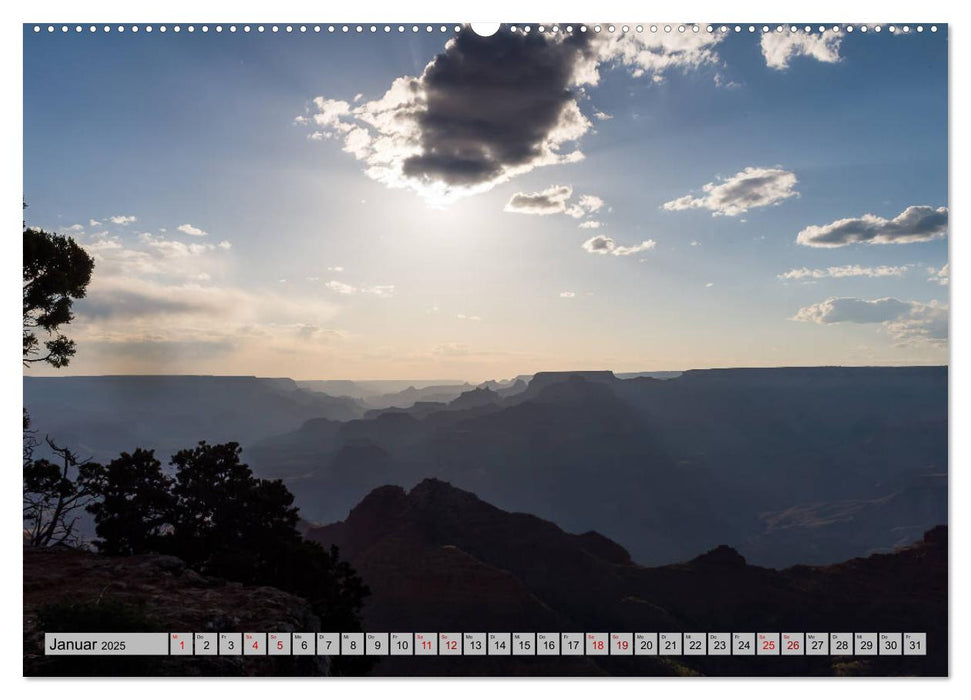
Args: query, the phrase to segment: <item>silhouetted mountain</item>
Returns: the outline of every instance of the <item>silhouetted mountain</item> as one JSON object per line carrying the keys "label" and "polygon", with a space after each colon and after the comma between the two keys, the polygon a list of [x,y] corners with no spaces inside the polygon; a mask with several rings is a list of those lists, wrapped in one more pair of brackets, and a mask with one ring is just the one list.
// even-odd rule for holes
{"label": "silhouetted mountain", "polygon": [[[595,532],[572,536],[548,521],[527,514],[506,512],[446,483],[429,478],[408,491],[393,485],[372,490],[350,513],[345,521],[308,530],[307,536],[324,544],[337,544],[374,591],[364,612],[366,630],[422,629],[464,631],[632,632],[721,631],[927,631],[929,656],[921,657],[675,658],[587,658],[584,666],[540,667],[549,673],[660,675],[693,672],[730,675],[821,675],[837,673],[943,675],[947,673],[947,548],[945,527],[930,530],[921,542],[892,552],[823,567],[798,566],[779,571],[750,565],[731,547],[719,546],[684,563],[653,568],[635,565],[621,546]],[[422,674],[514,672],[515,659],[482,661],[468,658],[458,660],[438,659],[422,665]],[[391,658],[379,665],[379,674],[416,674],[415,665]]]}
{"label": "silhouetted mountain", "polygon": [[[296,384],[301,388],[311,391],[321,392],[334,396],[344,396],[374,403],[371,407],[384,407],[391,406],[406,407],[409,394],[419,393],[427,390],[431,394],[439,393],[441,394],[452,393],[454,398],[458,393],[472,387],[468,383],[458,380],[297,380]],[[403,394],[404,400],[395,400]]]}
{"label": "silhouetted mountain", "polygon": [[[508,509],[534,513],[576,531],[595,529],[627,545],[638,562],[656,564],[683,559],[724,542],[761,565],[820,564],[886,550],[947,519],[947,367],[904,368],[791,368],[687,371],[673,380],[644,377],[622,380],[608,372],[541,372],[524,391],[507,397],[471,394],[488,399],[373,413],[317,435],[311,427],[260,445],[251,464],[278,475],[281,462],[300,480],[290,483],[305,517],[320,522],[336,520],[371,489],[391,481],[409,487],[430,476],[446,479]],[[335,465],[336,456],[352,444],[359,455],[364,444],[380,450],[379,462]]]}
{"label": "silhouetted mountain", "polygon": [[155,448],[161,455],[192,446],[202,439],[212,443],[235,441],[245,446],[275,434],[296,429],[309,419],[322,418],[345,421],[363,415],[363,409],[355,400],[301,390],[291,379],[274,379],[240,376],[78,376],[74,377],[23,377],[24,405],[30,413],[33,427],[42,436],[46,434],[80,454],[98,459],[109,459],[136,447]]}
{"label": "silhouetted mountain", "polygon": [[647,378],[661,379],[663,380],[676,378],[682,374],[682,371],[649,371],[645,372],[615,372],[615,376],[620,379]]}

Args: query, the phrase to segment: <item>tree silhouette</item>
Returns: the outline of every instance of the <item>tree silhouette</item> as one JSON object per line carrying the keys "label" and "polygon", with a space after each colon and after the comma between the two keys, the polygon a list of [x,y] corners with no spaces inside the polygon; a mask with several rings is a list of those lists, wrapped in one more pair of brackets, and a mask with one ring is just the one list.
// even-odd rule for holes
{"label": "tree silhouette", "polygon": [[[23,226],[23,363],[25,367],[33,363],[45,362],[56,368],[67,366],[76,351],[75,343],[60,331],[61,326],[70,323],[73,318],[72,309],[73,300],[84,297],[94,266],[92,258],[70,237]],[[43,341],[38,336],[43,331],[49,337]]]}
{"label": "tree silhouette", "polygon": [[127,555],[159,549],[164,532],[172,517],[174,498],[171,493],[172,480],[163,473],[160,462],[154,457],[154,451],[138,448],[132,454],[124,453],[104,467],[95,468],[90,476],[91,488],[100,495],[100,500],[88,506],[87,510],[94,515],[96,530],[101,539],[94,542],[101,552],[116,555]]}
{"label": "tree silhouette", "polygon": [[[292,495],[281,480],[256,479],[249,467],[240,462],[241,448],[235,443],[211,445],[202,441],[194,448],[178,451],[170,460],[175,469],[174,479],[166,476],[152,451],[138,450],[121,456],[106,467],[94,469],[87,481],[100,500],[87,508],[95,514],[98,550],[113,554],[138,554],[155,551],[175,555],[200,573],[252,585],[273,586],[307,599],[325,630],[347,632],[361,629],[360,612],[369,590],[350,565],[341,560],[337,548],[327,549],[304,539],[297,528],[299,516]],[[364,673],[370,663],[334,660],[333,672]]]}
{"label": "tree silhouette", "polygon": [[92,504],[97,494],[92,487],[92,477],[101,466],[81,459],[69,449],[57,445],[48,437],[46,441],[51,451],[61,459],[60,466],[46,459],[33,460],[32,453],[38,443],[29,429],[29,423],[25,413],[24,426],[25,430],[23,484],[23,517],[25,525],[25,542],[32,546],[43,547],[61,544],[75,545],[81,539],[76,529],[81,511]]}

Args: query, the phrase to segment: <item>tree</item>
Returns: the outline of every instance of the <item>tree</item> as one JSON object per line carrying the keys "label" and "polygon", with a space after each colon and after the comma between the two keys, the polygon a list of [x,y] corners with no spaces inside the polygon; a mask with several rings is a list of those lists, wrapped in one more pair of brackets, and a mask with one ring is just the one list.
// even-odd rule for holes
{"label": "tree", "polygon": [[[23,231],[23,366],[43,361],[57,368],[67,366],[76,351],[75,343],[60,331],[61,326],[68,324],[73,318],[72,308],[73,300],[83,298],[94,267],[93,259],[70,237],[31,228],[24,225]],[[42,331],[49,337],[43,342],[37,335]]]}
{"label": "tree", "polygon": [[94,543],[102,553],[117,555],[126,555],[159,550],[163,536],[172,519],[174,499],[171,493],[172,479],[164,474],[160,462],[154,457],[154,451],[138,448],[132,454],[123,453],[102,469],[93,470],[91,481],[93,489],[101,498],[86,508],[94,516],[97,534],[101,538]]}
{"label": "tree", "polygon": [[[170,460],[175,469],[174,479],[165,475],[152,451],[136,450],[87,475],[87,482],[100,500],[87,508],[95,514],[98,549],[107,554],[137,554],[155,551],[175,555],[203,574],[254,585],[272,586],[305,598],[321,621],[322,630],[351,632],[361,629],[360,611],[370,591],[350,565],[341,560],[336,546],[328,550],[303,538],[296,526],[299,519],[293,496],[281,480],[256,479],[248,466],[240,462],[241,449],[237,443],[211,445],[202,441],[194,448],[178,451]],[[334,660],[332,672],[361,674],[369,668],[370,660]]]}
{"label": "tree", "polygon": [[297,509],[292,507],[293,497],[280,480],[270,481],[254,478],[249,467],[239,461],[241,449],[236,442],[213,446],[202,441],[197,447],[180,451],[171,458],[176,470],[176,479],[173,492],[176,501],[173,522],[173,544],[181,557],[204,572],[210,571],[245,582],[252,582],[265,575],[266,558],[274,547],[299,539]]}
{"label": "tree", "polygon": [[76,530],[80,512],[94,501],[97,493],[92,486],[95,475],[101,466],[86,460],[81,460],[67,448],[58,447],[49,437],[46,442],[53,453],[60,457],[60,466],[46,459],[33,460],[32,452],[38,443],[29,429],[29,421],[25,416],[24,426],[23,511],[26,544],[43,547],[61,544],[75,545],[81,540]]}

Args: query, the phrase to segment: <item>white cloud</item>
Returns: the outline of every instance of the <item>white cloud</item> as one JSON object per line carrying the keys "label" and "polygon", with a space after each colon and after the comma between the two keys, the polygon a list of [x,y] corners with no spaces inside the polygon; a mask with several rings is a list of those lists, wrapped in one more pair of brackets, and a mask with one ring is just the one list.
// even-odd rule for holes
{"label": "white cloud", "polygon": [[602,111],[594,111],[594,117],[599,120],[604,121],[613,119],[613,116]]}
{"label": "white cloud", "polygon": [[693,247],[701,247],[701,243],[697,241],[694,240],[690,242],[690,246]]}
{"label": "white cloud", "polygon": [[80,224],[77,224],[67,227],[67,231],[74,232],[79,232],[84,230],[84,226]]}
{"label": "white cloud", "polygon": [[588,220],[580,223],[578,227],[581,229],[599,229],[603,224],[598,220]]}
{"label": "white cloud", "polygon": [[707,288],[712,288],[714,285],[715,284],[711,282],[707,282],[705,286]]}
{"label": "white cloud", "polygon": [[325,284],[325,287],[339,294],[346,295],[350,295],[356,293],[357,291],[356,287],[336,280],[331,280]]}
{"label": "white cloud", "polygon": [[[318,292],[301,296],[300,289],[285,285],[243,289],[228,283],[230,255],[217,244],[170,240],[157,234],[120,235],[101,229],[78,234],[77,241],[95,258],[96,268],[85,297],[74,304],[77,320],[71,333],[78,343],[77,370],[90,373],[148,373],[198,371],[217,373],[254,371],[267,372],[283,363],[302,363],[310,372],[321,360],[353,362],[359,353],[347,352],[340,344],[349,335],[330,326],[341,307],[332,299],[321,299]],[[388,286],[368,288],[368,294],[386,295],[391,291]]]}
{"label": "white cloud", "polygon": [[859,217],[841,219],[822,226],[810,226],[797,233],[797,244],[814,247],[840,247],[855,243],[878,244],[901,244],[928,241],[945,236],[948,231],[948,207],[941,207],[921,206],[910,206],[891,220],[869,213]]}
{"label": "white cloud", "polygon": [[703,194],[698,197],[687,195],[663,204],[664,210],[675,211],[697,208],[703,208],[712,211],[714,216],[734,216],[745,213],[750,209],[777,204],[799,194],[793,189],[798,182],[795,174],[779,168],[767,168],[750,166],[728,178],[703,185]]}
{"label": "white cloud", "polygon": [[683,71],[700,68],[706,65],[717,65],[721,61],[715,49],[726,36],[720,32],[644,32],[617,33],[608,34],[604,32],[599,35],[600,41],[596,44],[600,60],[619,64],[628,67],[633,77],[649,76],[655,82],[663,82],[664,74],[673,71]]}
{"label": "white cloud", "polygon": [[477,321],[481,321],[480,317],[476,315],[468,315],[460,313],[455,316],[461,320]]}
{"label": "white cloud", "polygon": [[131,223],[137,222],[138,218],[134,216],[124,215],[116,215],[108,217],[108,221],[114,224],[119,225],[127,225]]}
{"label": "white cloud", "polygon": [[361,289],[362,293],[380,297],[387,298],[394,296],[395,289],[395,285],[374,285],[376,286],[365,287]]}
{"label": "white cloud", "polygon": [[322,97],[317,97],[312,101],[316,110],[312,116],[312,121],[319,127],[327,127],[339,131],[347,132],[353,127],[341,120],[351,114],[351,107],[348,102],[341,100],[326,99]]}
{"label": "white cloud", "polygon": [[720,73],[716,73],[714,76],[714,82],[716,87],[732,90],[741,87],[741,83],[726,78]]}
{"label": "white cloud", "polygon": [[590,253],[604,255],[608,254],[616,256],[625,256],[652,249],[656,246],[656,242],[652,240],[646,240],[632,246],[618,246],[613,238],[603,235],[598,235],[589,239],[582,244],[583,249]]}
{"label": "white cloud", "polygon": [[342,272],[344,271],[344,267],[340,266],[330,266],[332,267],[327,267],[327,270],[333,272]]}
{"label": "white cloud", "polygon": [[358,287],[335,280],[325,283],[325,287],[332,291],[342,295],[364,294],[384,298],[394,297],[395,285],[378,285]]}
{"label": "white cloud", "polygon": [[925,303],[913,301],[905,301],[890,297],[869,300],[849,297],[831,297],[825,301],[801,308],[792,320],[822,324],[852,323],[857,324],[880,324],[895,339],[902,344],[924,342],[936,345],[945,345],[948,337],[948,307],[936,301]]}
{"label": "white cloud", "polygon": [[144,233],[139,236],[139,240],[151,249],[160,252],[164,257],[179,258],[202,255],[217,248],[227,249],[231,246],[227,241],[223,241],[216,245],[205,243],[185,243],[181,241],[169,239],[148,233]]}
{"label": "white cloud", "polygon": [[232,247],[230,242],[225,240],[221,240],[217,245],[217,247],[224,250],[228,250]]}
{"label": "white cloud", "polygon": [[79,234],[78,241],[96,261],[96,278],[125,277],[163,277],[170,280],[196,279],[202,273],[210,274],[223,265],[225,246],[205,243],[187,243],[148,233],[139,234],[133,242],[103,230],[98,232]]}
{"label": "white cloud", "polygon": [[784,26],[783,31],[774,31],[761,34],[761,50],[767,66],[779,70],[787,70],[791,58],[800,56],[812,58],[825,63],[834,63],[840,60],[839,50],[841,42],[841,35],[831,31],[807,33],[799,28]]}
{"label": "white cloud", "polygon": [[96,227],[101,225],[101,222],[97,220],[93,219],[89,219],[89,226],[92,227]]}
{"label": "white cloud", "polygon": [[791,280],[854,277],[879,277],[902,276],[910,269],[911,265],[867,267],[856,265],[844,265],[825,268],[810,269],[805,267],[801,268],[794,268],[777,276],[781,279]]}
{"label": "white cloud", "polygon": [[927,281],[936,283],[943,286],[947,286],[949,283],[949,263],[946,263],[940,268],[927,267],[927,272],[931,274]]}
{"label": "white cloud", "polygon": [[207,236],[208,234],[207,232],[190,224],[186,223],[181,225],[177,227],[177,230],[187,235],[198,237]]}
{"label": "white cloud", "polygon": [[586,194],[588,195],[581,195],[578,202],[578,206],[582,208],[587,213],[593,213],[598,211],[604,206],[604,200],[598,196]]}
{"label": "white cloud", "polygon": [[573,298],[577,295],[574,292],[570,291],[562,291],[564,292],[560,292],[559,297],[562,298]]}

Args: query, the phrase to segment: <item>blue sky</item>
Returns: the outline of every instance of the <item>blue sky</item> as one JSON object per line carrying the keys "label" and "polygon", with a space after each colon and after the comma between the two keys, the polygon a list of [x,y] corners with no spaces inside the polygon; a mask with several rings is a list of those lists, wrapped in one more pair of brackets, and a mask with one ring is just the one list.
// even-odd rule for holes
{"label": "blue sky", "polygon": [[[636,34],[567,39],[502,31],[490,40],[437,32],[361,34],[35,33],[27,27],[24,51],[24,181],[28,224],[75,235],[98,260],[89,298],[77,304],[75,373],[173,372],[361,378],[442,377],[480,380],[548,369],[649,370],[715,366],[938,363],[947,362],[947,33],[827,33]],[[491,59],[501,45],[513,56],[507,66]]]}

